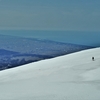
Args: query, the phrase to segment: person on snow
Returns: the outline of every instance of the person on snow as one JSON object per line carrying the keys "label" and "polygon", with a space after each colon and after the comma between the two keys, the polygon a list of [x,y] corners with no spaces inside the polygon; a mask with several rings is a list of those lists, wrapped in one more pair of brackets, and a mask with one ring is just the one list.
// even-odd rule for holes
{"label": "person on snow", "polygon": [[92,57],[92,61],[94,61],[94,57]]}

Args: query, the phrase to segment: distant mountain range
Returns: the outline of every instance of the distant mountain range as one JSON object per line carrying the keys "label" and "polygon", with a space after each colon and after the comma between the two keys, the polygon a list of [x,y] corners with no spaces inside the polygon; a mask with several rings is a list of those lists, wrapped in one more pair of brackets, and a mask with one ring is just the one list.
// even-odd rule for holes
{"label": "distant mountain range", "polygon": [[94,48],[90,46],[79,45],[67,43],[62,43],[53,41],[37,39],[33,38],[34,39],[26,38],[16,37],[14,36],[0,35],[0,70],[7,69],[7,68],[11,68],[21,65],[41,60],[55,57],[71,53],[87,49]]}

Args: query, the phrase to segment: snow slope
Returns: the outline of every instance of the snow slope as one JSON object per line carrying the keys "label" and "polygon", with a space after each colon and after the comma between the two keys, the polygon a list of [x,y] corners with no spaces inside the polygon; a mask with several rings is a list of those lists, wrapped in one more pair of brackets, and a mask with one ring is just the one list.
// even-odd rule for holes
{"label": "snow slope", "polygon": [[[0,100],[100,100],[100,48],[96,48],[94,49],[86,50],[79,52],[70,54],[63,56],[58,57],[33,63],[25,65],[15,68],[5,70],[0,72]],[[91,58],[93,56],[95,57],[95,61],[92,61]]]}

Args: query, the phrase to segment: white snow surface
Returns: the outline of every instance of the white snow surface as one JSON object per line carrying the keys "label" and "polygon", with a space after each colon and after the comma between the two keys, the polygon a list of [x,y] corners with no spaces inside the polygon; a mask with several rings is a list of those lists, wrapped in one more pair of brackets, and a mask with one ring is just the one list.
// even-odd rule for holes
{"label": "white snow surface", "polygon": [[[100,100],[100,48],[97,48],[93,49],[86,50],[79,52],[70,54],[63,56],[58,57],[46,60],[44,60],[14,68],[5,70],[0,72],[0,100]],[[95,61],[92,61],[92,56],[96,57],[95,58]]]}

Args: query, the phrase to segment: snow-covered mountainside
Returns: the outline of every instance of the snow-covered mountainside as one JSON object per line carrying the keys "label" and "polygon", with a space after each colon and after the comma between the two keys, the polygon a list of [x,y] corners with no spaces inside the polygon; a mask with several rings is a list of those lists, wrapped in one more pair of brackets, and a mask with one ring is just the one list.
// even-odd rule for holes
{"label": "snow-covered mountainside", "polygon": [[[86,50],[75,53],[69,54],[67,55],[54,58],[40,61],[29,64],[14,68],[5,70],[0,72],[0,100],[100,100],[100,48],[96,48],[94,49]],[[94,61],[92,61],[92,56],[94,56]]]}
{"label": "snow-covered mountainside", "polygon": [[78,51],[91,48],[93,47],[78,45],[67,43],[62,43],[51,41],[45,40],[33,39],[23,38],[11,36],[4,35],[0,35],[0,70],[1,70],[14,67],[17,66],[25,64],[32,62],[38,61],[39,60],[51,58],[62,55],[67,54]]}

